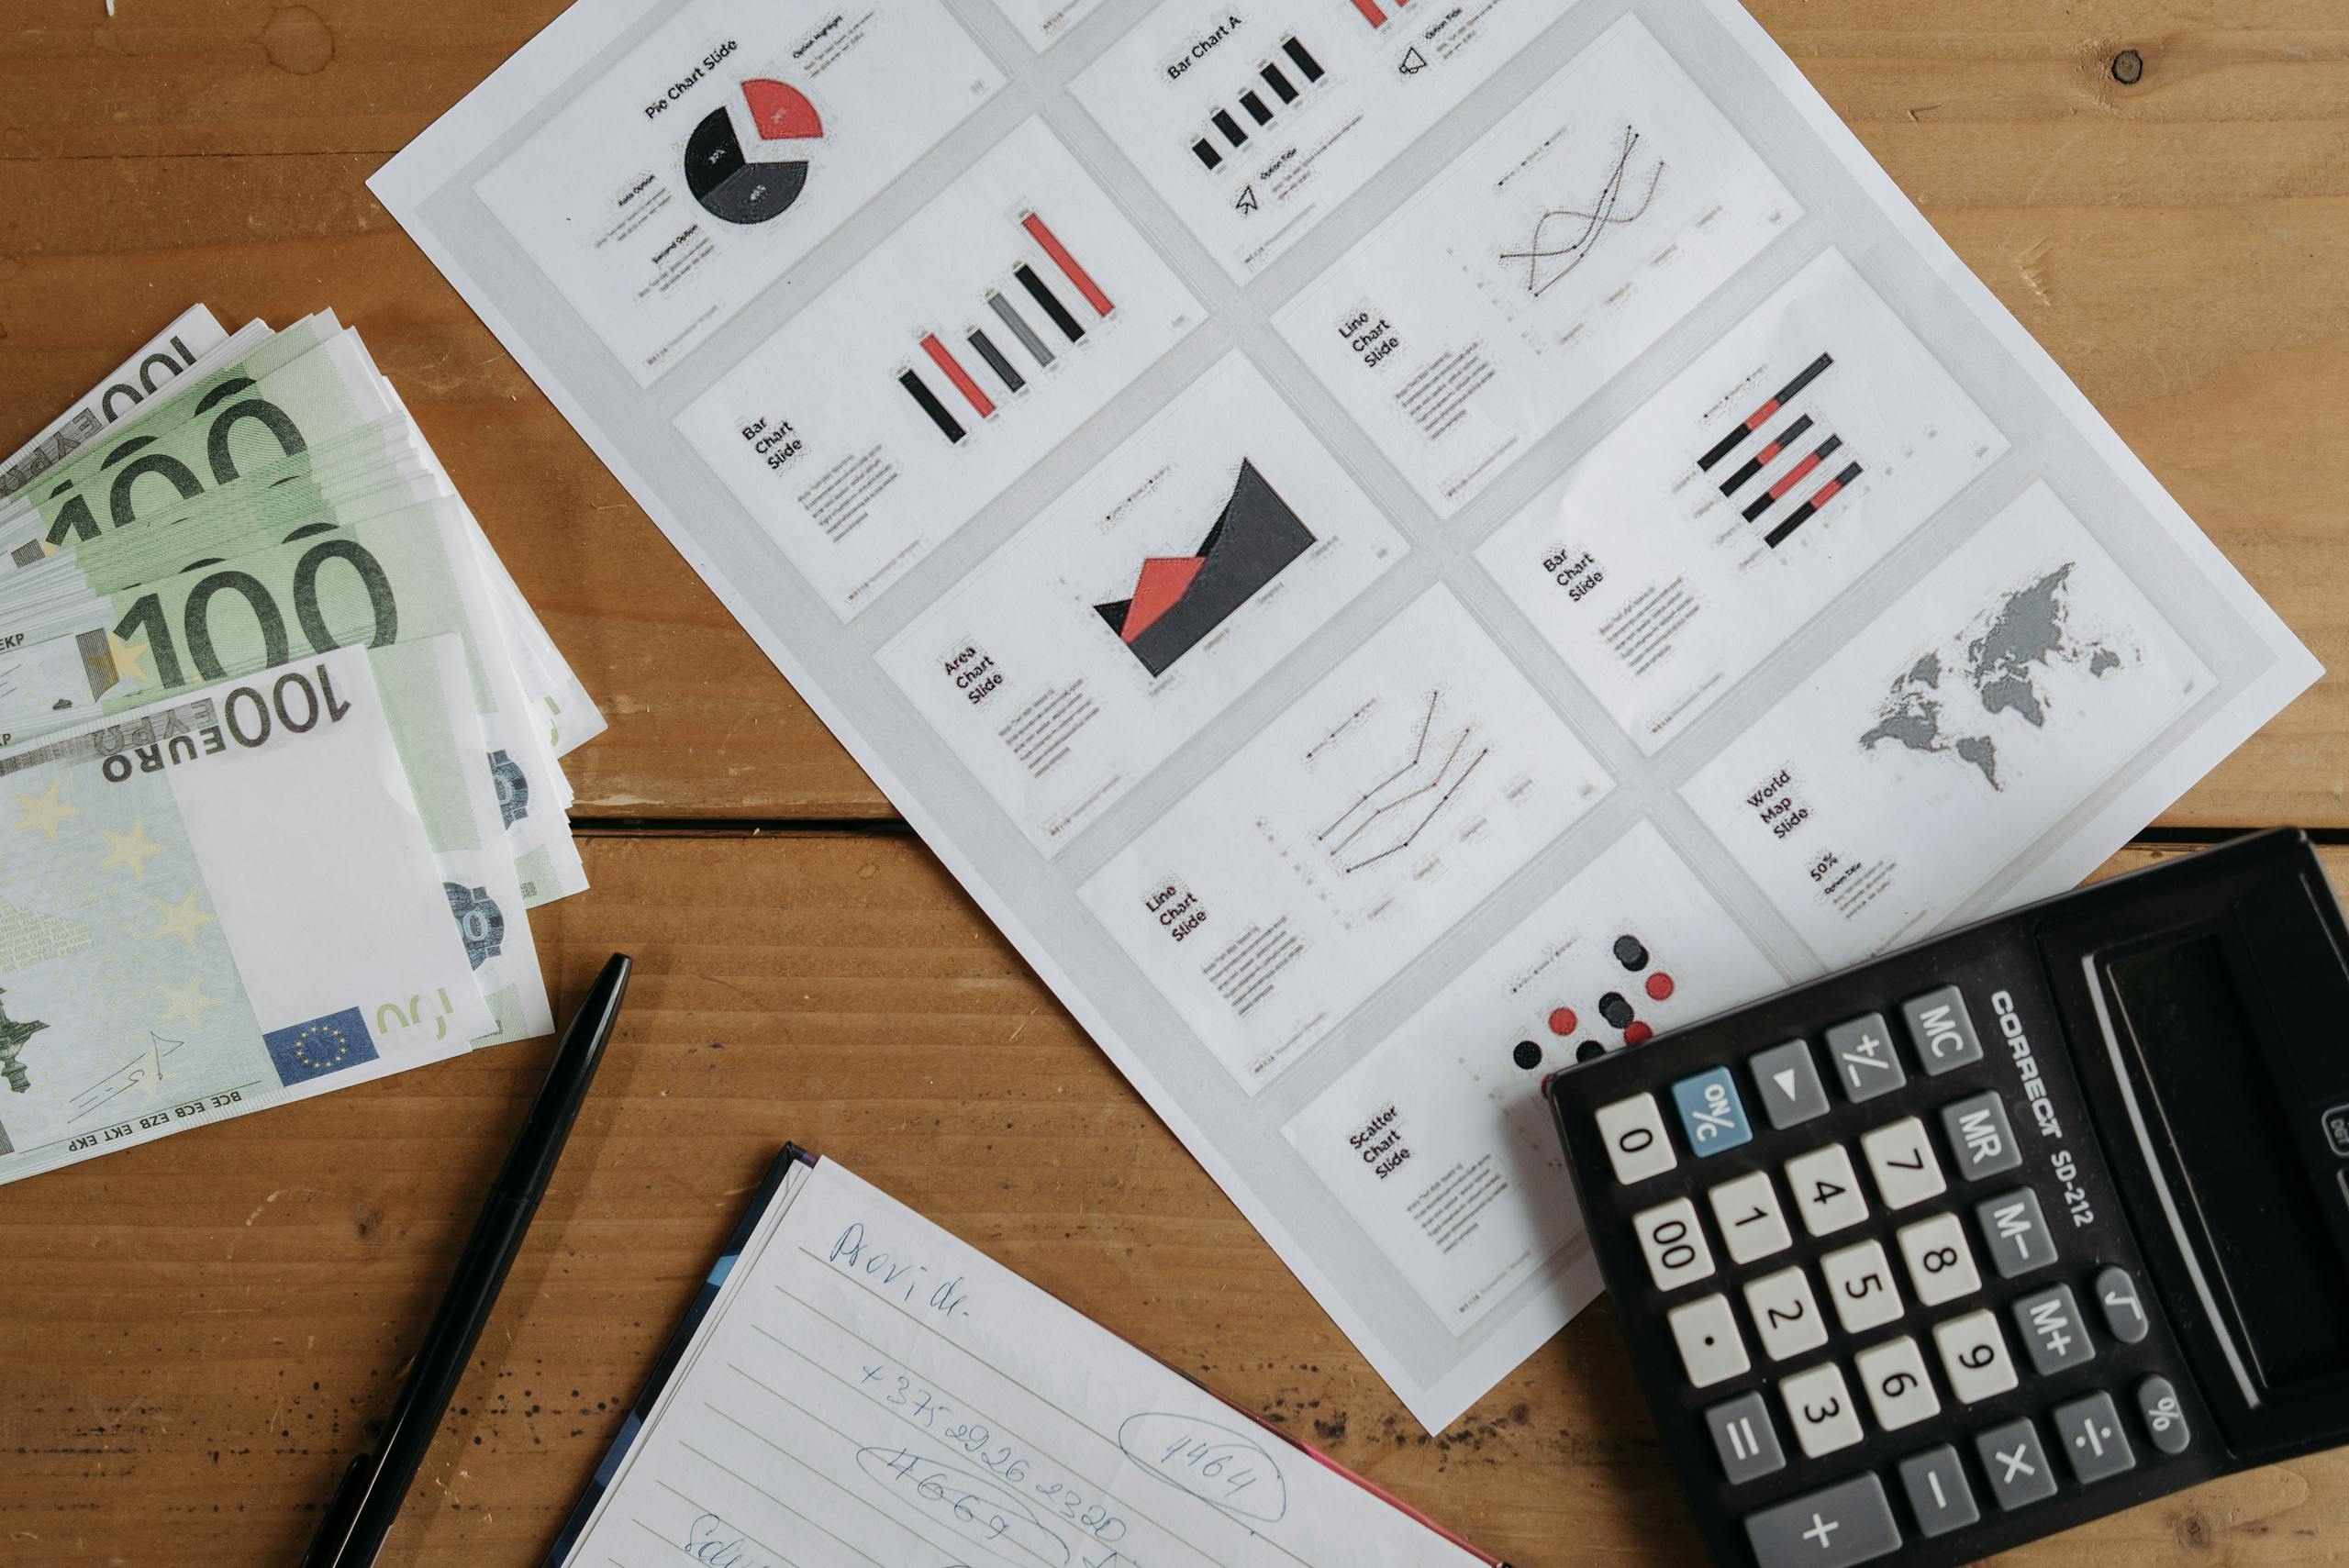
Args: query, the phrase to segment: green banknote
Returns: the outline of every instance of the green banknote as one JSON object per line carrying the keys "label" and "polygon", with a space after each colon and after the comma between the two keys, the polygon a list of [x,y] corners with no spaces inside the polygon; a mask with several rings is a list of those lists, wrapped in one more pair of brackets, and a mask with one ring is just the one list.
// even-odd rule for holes
{"label": "green banknote", "polygon": [[0,1181],[17,1177],[212,1120],[362,1081],[462,1051],[495,1021],[474,980],[466,917],[430,854],[366,652],[347,648],[0,751],[0,826],[11,851],[0,862]]}

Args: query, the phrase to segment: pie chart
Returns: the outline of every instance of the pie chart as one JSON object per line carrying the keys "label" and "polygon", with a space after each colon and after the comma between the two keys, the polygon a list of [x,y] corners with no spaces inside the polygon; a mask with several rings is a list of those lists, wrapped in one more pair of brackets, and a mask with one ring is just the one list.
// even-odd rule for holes
{"label": "pie chart", "polygon": [[741,90],[759,143],[747,153],[725,106],[714,109],[699,122],[688,139],[683,162],[689,190],[707,213],[723,221],[744,226],[768,222],[793,206],[806,186],[809,170],[806,151],[824,135],[820,117],[812,103],[796,88],[776,80],[754,79],[741,83]]}

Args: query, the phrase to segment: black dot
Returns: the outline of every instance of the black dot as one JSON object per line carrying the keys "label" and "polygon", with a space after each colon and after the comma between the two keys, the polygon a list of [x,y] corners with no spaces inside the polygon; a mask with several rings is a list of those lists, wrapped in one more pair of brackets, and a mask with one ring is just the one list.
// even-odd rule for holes
{"label": "black dot", "polygon": [[1539,1066],[1542,1059],[1542,1048],[1534,1041],[1527,1040],[1519,1041],[1512,1051],[1512,1060],[1519,1068],[1530,1071]]}
{"label": "black dot", "polygon": [[1637,973],[1644,969],[1650,962],[1651,955],[1642,943],[1634,935],[1625,934],[1618,938],[1613,944],[1613,953],[1620,963],[1629,972]]}
{"label": "black dot", "polygon": [[1604,1048],[1597,1040],[1585,1040],[1576,1046],[1575,1052],[1576,1061],[1586,1062],[1595,1060],[1604,1054]]}
{"label": "black dot", "polygon": [[1610,992],[1600,997],[1598,1009],[1603,1018],[1611,1026],[1618,1029],[1626,1028],[1634,1018],[1634,1010],[1621,993]]}

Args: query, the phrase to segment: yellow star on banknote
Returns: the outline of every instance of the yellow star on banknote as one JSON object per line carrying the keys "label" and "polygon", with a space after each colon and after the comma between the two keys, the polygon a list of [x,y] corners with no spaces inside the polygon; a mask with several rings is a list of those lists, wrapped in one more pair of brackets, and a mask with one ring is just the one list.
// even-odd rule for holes
{"label": "yellow star on banknote", "polygon": [[161,923],[151,935],[157,939],[177,935],[191,947],[195,945],[198,929],[203,926],[215,923],[215,917],[196,908],[197,890],[191,888],[180,902],[172,904],[150,900],[161,918]]}
{"label": "yellow star on banknote", "polygon": [[200,975],[181,987],[159,986],[167,1002],[166,1007],[157,1019],[158,1023],[182,1021],[191,1028],[201,1028],[204,1009],[223,1005],[223,999],[207,997],[202,994]]}
{"label": "yellow star on banknote", "polygon": [[100,866],[124,865],[143,880],[143,869],[146,859],[164,851],[163,848],[145,840],[141,820],[125,834],[100,828],[110,847],[110,852]]}
{"label": "yellow star on banknote", "polygon": [[60,798],[60,783],[53,783],[41,795],[16,795],[24,814],[17,825],[18,829],[35,828],[43,832],[48,840],[55,842],[58,828],[67,817],[79,814],[79,807],[63,804]]}
{"label": "yellow star on banknote", "polygon": [[135,643],[126,642],[109,630],[107,634],[110,652],[117,680],[130,680],[143,685],[149,678],[142,662],[150,652],[150,645],[145,641]]}

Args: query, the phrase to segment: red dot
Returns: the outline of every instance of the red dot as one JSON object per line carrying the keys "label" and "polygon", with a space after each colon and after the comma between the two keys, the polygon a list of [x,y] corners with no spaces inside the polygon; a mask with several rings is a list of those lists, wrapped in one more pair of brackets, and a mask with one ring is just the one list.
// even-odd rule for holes
{"label": "red dot", "polygon": [[1666,973],[1659,971],[1650,975],[1645,982],[1645,989],[1651,998],[1657,1001],[1666,1000],[1673,995],[1675,988],[1674,979]]}
{"label": "red dot", "polygon": [[1636,1046],[1643,1043],[1652,1038],[1653,1030],[1645,1022],[1635,1020],[1623,1029],[1624,1043],[1628,1046]]}
{"label": "red dot", "polygon": [[1562,1038],[1570,1036],[1576,1029],[1578,1023],[1577,1017],[1571,1008],[1561,1006],[1553,1010],[1548,1017],[1548,1026],[1553,1033]]}

